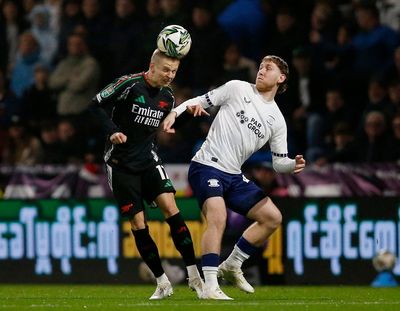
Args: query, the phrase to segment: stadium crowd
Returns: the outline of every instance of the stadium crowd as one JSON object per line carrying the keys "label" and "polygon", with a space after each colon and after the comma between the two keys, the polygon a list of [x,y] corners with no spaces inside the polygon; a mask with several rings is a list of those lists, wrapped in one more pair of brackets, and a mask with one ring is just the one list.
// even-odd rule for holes
{"label": "stadium crowd", "polygon": [[[400,2],[395,0],[221,0],[217,1],[151,0],[0,0],[0,163],[9,165],[46,163],[55,164],[101,162],[104,139],[99,122],[90,111],[91,100],[100,88],[121,75],[145,70],[149,58],[156,46],[157,33],[166,25],[179,24],[188,29],[192,38],[192,47],[188,56],[183,59],[173,87],[177,104],[233,79],[254,82],[258,63],[264,55],[271,54],[283,57],[290,65],[289,89],[276,99],[287,121],[290,156],[303,153],[308,162],[320,165],[335,162],[386,162],[400,160]],[[206,136],[213,117],[192,119],[183,122],[175,135],[159,133],[159,154],[165,163],[188,163]]]}

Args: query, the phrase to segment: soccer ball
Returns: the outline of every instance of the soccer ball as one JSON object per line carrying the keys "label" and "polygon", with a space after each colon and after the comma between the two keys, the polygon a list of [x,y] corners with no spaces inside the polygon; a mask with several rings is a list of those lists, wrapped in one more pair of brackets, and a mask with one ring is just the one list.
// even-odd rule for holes
{"label": "soccer ball", "polygon": [[164,28],[159,34],[157,38],[157,46],[160,51],[171,57],[178,58],[178,59],[182,58],[187,55],[190,49],[191,45],[191,37],[189,33],[186,29],[181,26],[177,25],[169,25]]}
{"label": "soccer ball", "polygon": [[384,271],[391,271],[394,267],[396,264],[396,258],[394,254],[386,250],[380,250],[373,259],[373,265],[375,269],[379,272]]}

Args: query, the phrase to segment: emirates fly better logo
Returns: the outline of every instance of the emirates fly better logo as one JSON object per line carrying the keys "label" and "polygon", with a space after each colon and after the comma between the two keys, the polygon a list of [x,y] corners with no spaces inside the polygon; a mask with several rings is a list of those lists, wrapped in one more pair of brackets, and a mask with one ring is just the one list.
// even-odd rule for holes
{"label": "emirates fly better logo", "polygon": [[263,139],[265,136],[263,133],[263,128],[262,123],[258,121],[254,118],[253,117],[250,119],[245,115],[245,111],[243,110],[240,111],[236,113],[237,118],[238,117],[241,124],[246,124],[246,127],[252,131],[259,139]]}

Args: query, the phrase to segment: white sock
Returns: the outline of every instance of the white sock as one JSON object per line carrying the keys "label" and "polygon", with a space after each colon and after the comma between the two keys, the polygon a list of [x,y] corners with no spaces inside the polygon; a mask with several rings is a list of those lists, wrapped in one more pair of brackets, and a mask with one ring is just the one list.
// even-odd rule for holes
{"label": "white sock", "polygon": [[205,286],[207,286],[209,288],[218,288],[219,286],[217,276],[218,271],[218,267],[217,267],[206,266],[202,268],[204,276]]}
{"label": "white sock", "polygon": [[157,284],[163,283],[170,282],[166,274],[164,272],[161,276],[156,278]]}
{"label": "white sock", "polygon": [[188,278],[191,279],[200,277],[200,274],[199,273],[196,265],[191,265],[186,267],[188,274]]}
{"label": "white sock", "polygon": [[237,269],[241,268],[242,265],[244,261],[250,257],[251,256],[245,253],[239,248],[235,245],[233,250],[225,262],[229,267]]}

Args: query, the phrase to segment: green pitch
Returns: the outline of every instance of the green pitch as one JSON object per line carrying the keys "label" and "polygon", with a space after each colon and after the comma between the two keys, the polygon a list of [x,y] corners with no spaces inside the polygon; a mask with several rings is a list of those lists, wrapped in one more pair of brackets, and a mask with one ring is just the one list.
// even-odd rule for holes
{"label": "green pitch", "polygon": [[235,299],[234,301],[222,301],[198,300],[193,292],[184,286],[177,286],[173,296],[168,299],[160,301],[149,301],[148,299],[154,290],[155,286],[119,286],[97,285],[15,285],[1,284],[0,289],[0,310],[97,310],[158,310],[162,311],[185,310],[227,310],[231,311],[244,310],[270,311],[275,310],[383,310],[400,310],[400,289],[375,289],[367,287],[271,287],[257,287],[255,294],[245,294],[234,288],[225,286],[222,288],[226,293]]}

